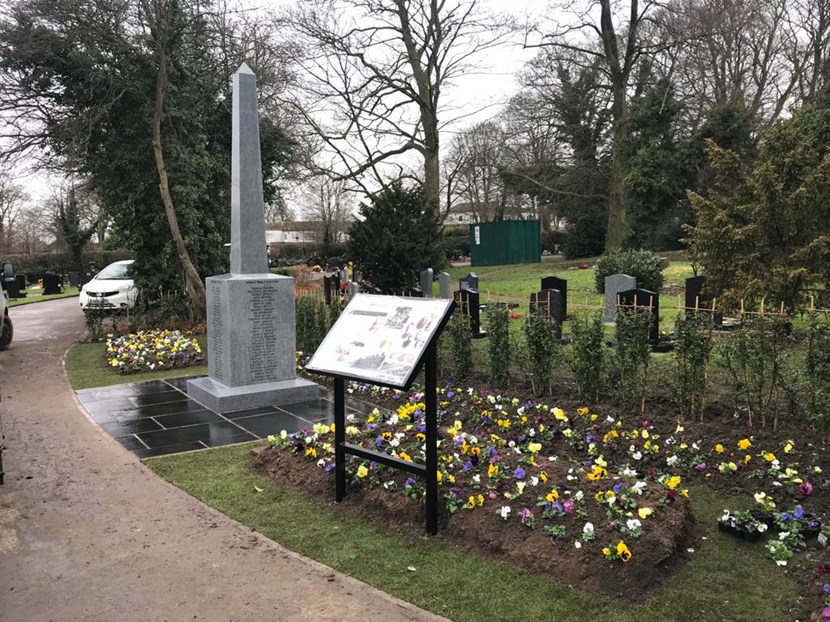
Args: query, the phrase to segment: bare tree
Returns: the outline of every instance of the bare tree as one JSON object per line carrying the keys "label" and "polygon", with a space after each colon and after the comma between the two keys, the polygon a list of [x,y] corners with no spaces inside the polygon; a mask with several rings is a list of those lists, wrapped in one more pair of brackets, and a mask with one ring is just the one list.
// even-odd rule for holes
{"label": "bare tree", "polygon": [[317,231],[317,237],[325,243],[338,243],[343,241],[351,218],[352,208],[351,194],[348,190],[345,181],[335,181],[324,175],[318,175],[305,183],[305,217],[319,224]]}
{"label": "bare tree", "polygon": [[570,12],[572,18],[564,23],[554,22],[550,30],[543,25],[537,25],[527,31],[526,45],[530,47],[549,47],[574,53],[585,60],[586,66],[592,58],[600,61],[600,67],[607,77],[611,95],[612,131],[611,162],[609,176],[608,219],[606,238],[607,251],[623,248],[630,232],[626,211],[626,194],[625,179],[629,167],[624,146],[628,137],[628,107],[632,74],[641,56],[663,48],[666,44],[641,37],[644,26],[654,15],[661,4],[655,0],[629,0],[625,2],[610,0],[574,0],[558,6],[559,11]]}
{"label": "bare tree", "polygon": [[293,102],[328,151],[329,159],[320,166],[334,172],[335,179],[351,179],[368,191],[373,183],[381,185],[391,176],[402,176],[408,165],[399,158],[405,154],[416,152],[422,161],[425,193],[432,210],[438,211],[440,187],[440,130],[449,121],[440,96],[445,88],[473,67],[474,60],[484,51],[502,43],[508,31],[480,12],[478,0],[307,0],[286,19],[302,50],[297,62],[305,76],[303,96]]}
{"label": "bare tree", "polygon": [[678,86],[698,119],[713,104],[738,103],[745,105],[757,120],[759,128],[772,123],[792,100],[793,91],[799,81],[798,64],[805,62],[791,21],[790,0],[680,0],[671,12],[665,12],[663,26],[682,44],[672,49]]}
{"label": "bare tree", "polygon": [[8,253],[12,251],[12,239],[15,223],[19,216],[28,197],[21,186],[7,173],[0,173],[0,252]]}
{"label": "bare tree", "polygon": [[457,171],[457,184],[455,192],[469,204],[471,209],[477,216],[477,221],[500,220],[504,218],[507,207],[507,193],[499,173],[507,163],[508,154],[506,150],[504,131],[497,122],[492,120],[477,124],[455,136],[450,147],[449,160]]}

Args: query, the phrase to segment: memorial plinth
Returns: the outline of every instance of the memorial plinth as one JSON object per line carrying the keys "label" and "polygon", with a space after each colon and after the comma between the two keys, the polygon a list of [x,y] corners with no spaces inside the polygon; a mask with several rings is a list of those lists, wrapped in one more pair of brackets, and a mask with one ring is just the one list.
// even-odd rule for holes
{"label": "memorial plinth", "polygon": [[231,187],[231,273],[206,279],[209,377],[188,380],[187,395],[216,412],[226,412],[317,399],[321,391],[315,383],[296,377],[295,299],[293,278],[269,274],[266,252],[263,192],[255,75],[244,63],[233,78],[232,178]]}
{"label": "memorial plinth", "polygon": [[189,380],[188,395],[217,412],[228,412],[271,405],[293,403],[318,398],[320,393],[318,385],[295,376],[295,314],[293,278],[263,273],[259,275],[223,275],[207,278],[208,377]]}

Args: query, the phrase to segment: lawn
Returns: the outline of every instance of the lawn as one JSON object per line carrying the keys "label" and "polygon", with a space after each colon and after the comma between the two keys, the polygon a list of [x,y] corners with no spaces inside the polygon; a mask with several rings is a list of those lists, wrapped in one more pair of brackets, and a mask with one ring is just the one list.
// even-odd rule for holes
{"label": "lawn", "polygon": [[[744,620],[749,621],[786,620],[781,605],[795,601],[797,585],[765,556],[763,548],[744,543],[712,530],[692,561],[657,592],[645,598],[635,593],[615,600],[571,589],[549,578],[525,573],[509,566],[455,550],[439,537],[426,539],[420,532],[404,534],[360,520],[334,503],[322,503],[247,470],[251,444],[147,460],[148,468],[201,500],[290,549],[364,581],[388,593],[456,621],[527,620],[574,620],[599,619],[610,621],[671,620]],[[722,509],[735,501],[698,486],[690,494],[695,515],[704,524],[712,525]]]}
{"label": "lawn", "polygon": [[[119,374],[105,363],[105,343],[80,343],[72,347],[67,354],[65,364],[70,383],[75,390],[126,383],[187,376],[207,375],[207,365],[201,365],[156,371],[131,374]],[[196,337],[207,361],[206,336],[201,335]]]}
{"label": "lawn", "polygon": [[70,297],[74,296],[78,296],[79,292],[78,288],[74,287],[65,287],[63,294],[49,295],[42,295],[42,287],[32,286],[26,289],[27,297],[11,299],[7,302],[9,307],[13,307],[51,300]]}
{"label": "lawn", "polygon": [[[519,303],[519,312],[526,313],[530,294],[539,290],[542,277],[555,276],[568,280],[568,313],[599,311],[603,308],[604,296],[595,291],[595,259],[568,261],[552,256],[539,263],[501,266],[455,266],[448,269],[453,290],[458,288],[458,279],[473,271],[479,278],[479,290],[482,304],[491,298]],[[672,331],[677,313],[684,305],[683,293],[685,279],[693,276],[691,264],[679,255],[673,254],[664,273],[665,280],[660,300],[661,331]],[[434,290],[436,295],[438,291],[436,283]]]}

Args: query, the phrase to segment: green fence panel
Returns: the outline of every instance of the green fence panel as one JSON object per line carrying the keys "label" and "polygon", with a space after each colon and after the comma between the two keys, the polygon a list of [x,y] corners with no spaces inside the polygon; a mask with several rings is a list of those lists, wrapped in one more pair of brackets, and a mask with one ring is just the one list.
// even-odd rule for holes
{"label": "green fence panel", "polygon": [[541,261],[541,235],[540,224],[538,220],[507,220],[495,222],[474,224],[470,226],[470,238],[471,260],[472,266],[517,264],[528,263],[537,263]]}

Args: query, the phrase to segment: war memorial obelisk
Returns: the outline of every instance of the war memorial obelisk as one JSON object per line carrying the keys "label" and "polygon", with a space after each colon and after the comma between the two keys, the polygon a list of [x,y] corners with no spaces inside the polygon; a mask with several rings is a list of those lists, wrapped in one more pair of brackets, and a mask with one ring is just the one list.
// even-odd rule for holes
{"label": "war memorial obelisk", "polygon": [[233,77],[231,226],[230,273],[206,279],[209,377],[188,380],[187,395],[216,412],[228,412],[278,404],[293,403],[318,398],[321,392],[317,384],[296,377],[295,354],[295,299],[293,278],[271,274],[268,269],[266,245],[263,190],[256,86],[256,77],[244,62]]}

